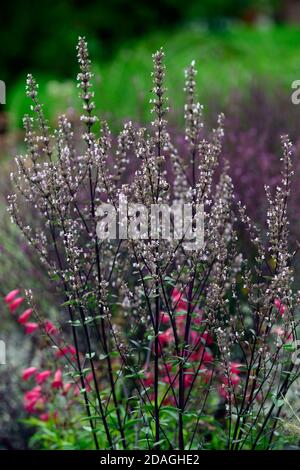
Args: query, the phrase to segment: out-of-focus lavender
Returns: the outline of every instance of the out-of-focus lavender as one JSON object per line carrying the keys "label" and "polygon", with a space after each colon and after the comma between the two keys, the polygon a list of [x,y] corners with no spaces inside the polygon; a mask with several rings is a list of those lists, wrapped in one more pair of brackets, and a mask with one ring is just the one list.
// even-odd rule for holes
{"label": "out-of-focus lavender", "polygon": [[[300,211],[300,188],[299,184],[300,168],[300,107],[292,104],[289,89],[269,91],[261,84],[253,86],[247,95],[237,92],[233,93],[224,109],[225,119],[224,123],[225,131],[221,158],[228,161],[230,166],[230,174],[233,180],[236,201],[240,201],[246,205],[248,214],[255,223],[264,230],[266,218],[265,218],[267,203],[265,193],[265,185],[269,185],[272,191],[280,181],[281,173],[281,156],[280,139],[282,135],[288,134],[294,146],[294,167],[295,175],[291,183],[291,192],[289,204],[290,228],[292,241],[300,240],[300,225],[299,221]],[[220,99],[215,96],[208,100],[207,112],[205,105],[203,113],[208,128],[215,124],[217,114],[220,109]],[[184,137],[175,129],[176,142],[184,159],[188,165],[188,154]]]}
{"label": "out-of-focus lavender", "polygon": [[272,191],[279,182],[281,169],[280,140],[281,135],[288,134],[294,145],[295,155],[294,165],[295,175],[291,184],[291,193],[289,205],[290,219],[290,227],[293,240],[300,238],[299,212],[300,192],[299,180],[300,170],[300,107],[293,105],[290,99],[290,90],[278,91],[272,95],[261,88],[257,87],[252,89],[248,98],[243,98],[237,93],[232,99],[226,112],[223,157],[230,162],[230,172],[233,180],[236,199],[245,204],[249,215],[259,226],[264,227],[266,208],[265,185],[269,185]]}

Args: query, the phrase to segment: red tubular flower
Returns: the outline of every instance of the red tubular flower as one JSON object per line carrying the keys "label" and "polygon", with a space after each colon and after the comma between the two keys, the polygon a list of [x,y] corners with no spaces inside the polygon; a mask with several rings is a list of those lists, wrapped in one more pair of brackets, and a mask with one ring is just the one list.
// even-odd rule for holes
{"label": "red tubular flower", "polygon": [[85,379],[88,383],[92,381],[93,379],[93,374],[91,371],[90,373],[86,375]]}
{"label": "red tubular flower", "polygon": [[170,384],[176,385],[175,384],[173,381],[173,376],[169,375],[171,374],[167,374],[161,378],[161,381],[169,385]]}
{"label": "red tubular flower", "polygon": [[41,388],[40,386],[36,386],[31,390],[25,393],[24,396],[24,405],[26,410],[30,413],[34,412],[37,409],[42,407],[45,403],[45,399],[41,394]]}
{"label": "red tubular flower", "polygon": [[58,416],[58,413],[56,409],[53,414],[52,414],[48,411],[39,415],[39,419],[42,421],[50,421],[48,420],[52,417],[54,421],[56,421]]}
{"label": "red tubular flower", "polygon": [[159,344],[160,344],[162,348],[169,344],[169,342],[173,340],[174,336],[173,337],[173,332],[172,328],[168,328],[167,330],[163,332],[158,334]]}
{"label": "red tubular flower", "polygon": [[71,345],[66,345],[68,346],[65,346],[56,351],[55,355],[56,355],[57,358],[63,357],[67,355],[68,353],[72,356],[75,356],[76,352],[76,351],[75,347]]}
{"label": "red tubular flower", "polygon": [[50,413],[48,412],[44,412],[46,413],[43,413],[39,415],[39,419],[44,422],[45,422],[49,421],[50,417]]}
{"label": "red tubular flower", "polygon": [[189,360],[198,362],[200,361],[205,364],[209,364],[213,362],[214,358],[212,354],[208,351],[205,349],[204,351],[202,345],[198,350],[192,353]]}
{"label": "red tubular flower", "polygon": [[147,387],[153,386],[154,382],[154,375],[152,371],[149,371],[145,372],[144,384],[146,388]]}
{"label": "red tubular flower", "polygon": [[80,391],[81,389],[79,385],[75,384],[74,389],[74,396],[76,397],[80,395]]}
{"label": "red tubular flower", "polygon": [[30,308],[26,310],[19,316],[18,321],[21,324],[26,324],[30,317],[32,313],[32,308]]}
{"label": "red tubular flower", "polygon": [[20,291],[19,289],[15,289],[10,292],[5,296],[4,301],[8,304],[10,304],[15,298],[19,293]]}
{"label": "red tubular flower", "polygon": [[37,372],[37,368],[35,367],[30,367],[26,369],[25,369],[22,374],[22,380],[25,381],[26,381]]}
{"label": "red tubular flower", "polygon": [[63,388],[62,373],[63,372],[59,369],[57,369],[54,376],[54,380],[52,381],[51,386],[54,390],[55,389]]}
{"label": "red tubular flower", "polygon": [[231,374],[236,374],[238,375],[241,371],[240,372],[240,367],[242,367],[242,364],[241,364],[237,362],[230,362],[229,366]]}
{"label": "red tubular flower", "polygon": [[50,420],[51,417],[56,421],[58,417],[58,413],[56,409],[52,415],[51,414],[50,412],[41,413],[39,416],[39,419],[42,421],[46,422]]}
{"label": "red tubular flower", "polygon": [[69,351],[68,346],[64,346],[66,347],[63,347],[58,350],[57,350],[55,354],[57,358],[60,358],[68,354]]}
{"label": "red tubular flower", "polygon": [[239,376],[236,374],[231,374],[230,379],[233,386],[235,386],[239,384],[241,380]]}
{"label": "red tubular flower", "polygon": [[14,313],[21,304],[23,303],[24,299],[23,297],[19,297],[15,299],[10,303],[9,304],[9,308],[11,313]]}
{"label": "red tubular flower", "polygon": [[186,300],[183,300],[183,293],[181,293],[178,289],[174,288],[171,295],[173,304],[177,311],[187,311],[188,307],[188,304]]}
{"label": "red tubular flower", "polygon": [[286,306],[279,300],[281,299],[275,299],[274,304],[276,308],[279,312],[282,317],[286,309]]}
{"label": "red tubular flower", "polygon": [[29,399],[34,398],[41,395],[41,392],[42,390],[40,386],[35,386],[33,389],[25,393],[25,397]]}
{"label": "red tubular flower", "polygon": [[74,346],[72,345],[68,345],[67,347],[69,352],[71,355],[75,355],[76,354],[76,350]]}
{"label": "red tubular flower", "polygon": [[53,324],[50,320],[46,320],[45,323],[45,329],[46,333],[50,334],[55,335],[58,333],[58,330]]}
{"label": "red tubular flower", "polygon": [[206,331],[204,332],[203,332],[201,336],[207,346],[209,346],[213,344],[213,339],[211,335]]}
{"label": "red tubular flower", "polygon": [[205,349],[203,356],[203,361],[205,364],[212,363],[214,358],[212,354],[206,350]]}
{"label": "red tubular flower", "polygon": [[45,370],[37,374],[36,375],[35,379],[38,384],[43,384],[51,375],[51,371],[49,370]]}
{"label": "red tubular flower", "polygon": [[184,387],[188,388],[189,387],[192,385],[194,378],[195,375],[192,370],[186,370],[184,374]]}
{"label": "red tubular flower", "polygon": [[29,334],[33,333],[37,328],[38,330],[39,325],[37,323],[29,322],[27,323],[25,323],[25,334]]}
{"label": "red tubular flower", "polygon": [[161,323],[166,325],[170,323],[170,318],[168,314],[164,312],[161,312],[160,315],[160,321]]}

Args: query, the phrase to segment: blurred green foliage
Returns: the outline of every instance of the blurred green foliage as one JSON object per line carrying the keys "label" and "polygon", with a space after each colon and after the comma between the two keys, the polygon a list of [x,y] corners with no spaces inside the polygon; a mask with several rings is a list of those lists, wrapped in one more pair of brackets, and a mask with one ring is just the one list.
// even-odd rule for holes
{"label": "blurred green foliage", "polygon": [[[183,105],[183,94],[177,92],[184,86],[184,69],[194,58],[197,62],[200,100],[205,104],[212,95],[220,95],[220,111],[230,96],[230,91],[238,89],[246,92],[253,81],[262,81],[266,93],[271,92],[274,85],[281,85],[287,94],[291,94],[291,82],[300,78],[300,28],[278,27],[258,29],[237,26],[226,31],[212,32],[198,27],[179,30],[171,34],[166,32],[154,33],[138,41],[126,43],[111,61],[101,61],[92,48],[91,56],[95,74],[95,99],[98,111],[103,117],[123,119],[129,118],[143,121],[148,117],[149,107],[148,103],[151,84],[150,74],[152,65],[151,54],[163,44],[166,53],[167,77],[167,85],[171,108],[180,110]],[[41,101],[45,103],[46,112],[50,120],[55,120],[58,113],[65,112],[69,108],[78,107],[77,90],[75,85],[76,71],[74,70],[74,80],[57,80],[54,75],[37,74],[37,79],[40,84]],[[23,114],[29,110],[29,101],[24,95],[25,74],[9,91],[8,108],[13,111],[13,126],[20,125]],[[75,38],[70,59],[76,69]]]}
{"label": "blurred green foliage", "polygon": [[2,81],[13,82],[18,74],[23,71],[35,71],[54,74],[58,77],[70,77],[75,71],[73,56],[74,43],[80,34],[89,37],[92,53],[97,59],[111,58],[117,49],[128,39],[140,37],[153,31],[163,30],[170,27],[197,22],[204,22],[214,27],[221,27],[223,18],[242,18],[254,11],[272,13],[279,0],[189,0],[178,0],[86,0],[82,3],[78,0],[29,0],[13,0],[13,2],[2,2],[0,18],[0,39],[2,45],[0,59],[0,73]]}

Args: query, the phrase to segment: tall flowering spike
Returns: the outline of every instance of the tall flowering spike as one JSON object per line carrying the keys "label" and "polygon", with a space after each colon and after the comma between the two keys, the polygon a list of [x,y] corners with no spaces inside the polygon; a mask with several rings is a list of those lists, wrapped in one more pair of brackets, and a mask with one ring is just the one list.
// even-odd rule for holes
{"label": "tall flowering spike", "polygon": [[91,69],[91,62],[89,58],[88,46],[86,41],[84,37],[79,37],[77,48],[77,56],[80,69],[80,73],[77,75],[78,87],[80,90],[79,96],[83,101],[83,105],[84,113],[81,117],[81,121],[85,122],[88,128],[88,133],[89,135],[92,126],[98,119],[97,117],[92,115],[93,111],[95,107],[95,103],[91,100],[94,98],[94,92],[90,90],[92,86],[91,80],[93,76]]}
{"label": "tall flowering spike", "polygon": [[113,177],[115,181],[119,181],[124,173],[129,163],[129,158],[128,151],[133,144],[135,140],[135,131],[133,125],[131,121],[130,121],[126,123],[125,122],[123,130],[119,133],[118,138],[118,144],[117,149],[115,155],[115,163],[114,167],[115,173]]}
{"label": "tall flowering spike", "polygon": [[38,85],[32,74],[28,74],[27,76],[26,85],[26,96],[32,99],[32,100],[36,100],[38,96]]}
{"label": "tall flowering spike", "polygon": [[153,105],[151,111],[156,115],[156,119],[151,123],[155,129],[155,142],[158,147],[158,156],[161,157],[160,153],[167,141],[166,126],[167,122],[164,118],[168,110],[166,103],[168,98],[165,96],[166,88],[164,87],[165,73],[164,57],[165,55],[162,48],[153,55],[153,59],[154,69],[152,73],[153,82],[153,86],[152,91],[155,97],[150,100],[150,103]]}
{"label": "tall flowering spike", "polygon": [[165,95],[166,89],[164,85],[165,74],[164,55],[163,49],[162,48],[152,55],[153,59],[154,69],[152,73],[153,85],[152,92],[154,96],[150,101],[152,108],[151,110],[156,116],[153,122],[151,123],[154,129],[154,135],[150,141],[150,151],[151,157],[148,161],[145,167],[146,173],[151,174],[152,172],[153,179],[150,175],[149,183],[151,188],[153,202],[157,202],[161,200],[161,196],[166,186],[166,182],[164,178],[164,174],[162,170],[162,164],[164,160],[163,151],[168,149],[169,140],[170,140],[166,129],[167,121],[163,118],[169,109],[166,105],[167,99]]}
{"label": "tall flowering spike", "polygon": [[265,187],[269,206],[267,214],[267,219],[269,246],[269,252],[275,261],[277,274],[280,275],[280,270],[286,268],[290,257],[288,248],[289,230],[289,225],[287,211],[287,204],[290,191],[290,182],[293,174],[291,156],[292,158],[292,145],[287,136],[282,136],[281,141],[282,142],[283,156],[281,159],[283,166],[281,182],[276,188],[274,196],[272,195],[269,187]]}
{"label": "tall flowering spike", "polygon": [[197,101],[196,86],[196,79],[197,71],[195,67],[195,61],[192,61],[191,65],[185,70],[185,85],[184,89],[187,97],[185,107],[185,114],[184,114],[186,125],[185,131],[186,139],[190,144],[194,148],[197,144],[197,140],[200,131],[203,126],[202,119],[202,112],[203,106]]}
{"label": "tall flowering spike", "polygon": [[293,153],[292,148],[293,146],[287,135],[283,135],[281,138],[281,142],[283,151],[283,155],[282,159],[284,166],[282,173],[282,177],[283,177],[282,183],[285,188],[287,197],[289,195],[290,187],[290,179],[293,174],[292,163],[292,155]]}
{"label": "tall flowering spike", "polygon": [[24,140],[27,145],[28,150],[30,154],[33,163],[34,165],[39,156],[38,149],[38,138],[34,130],[34,122],[33,118],[27,115],[25,115],[23,119],[23,126],[25,130],[25,138]]}
{"label": "tall flowering spike", "polygon": [[[32,75],[28,73],[26,83],[26,95],[32,100],[33,104],[31,107],[32,111],[36,114],[39,128],[41,135],[35,138],[39,141],[43,143],[42,151],[47,155],[49,160],[51,160],[52,151],[51,150],[50,145],[49,126],[44,114],[42,105],[39,101],[38,96],[38,85],[36,81]],[[29,147],[34,145],[34,136],[32,128],[32,122],[25,116],[24,124]],[[37,155],[31,155],[35,158]]]}

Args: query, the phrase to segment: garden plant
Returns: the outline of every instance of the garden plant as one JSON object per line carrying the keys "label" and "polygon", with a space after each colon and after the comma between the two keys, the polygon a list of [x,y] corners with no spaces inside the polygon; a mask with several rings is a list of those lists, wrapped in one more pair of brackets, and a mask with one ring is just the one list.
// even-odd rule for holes
{"label": "garden plant", "polygon": [[[94,103],[93,78],[86,40],[80,37],[77,48],[79,67],[78,86],[82,107],[79,132],[65,115],[59,116],[57,129],[52,131],[39,101],[38,86],[32,75],[27,77],[27,95],[32,101],[32,114],[24,117],[26,153],[16,158],[17,169],[11,174],[16,193],[9,195],[9,212],[27,241],[36,251],[53,285],[55,312],[51,317],[37,306],[36,298],[44,292],[19,291],[18,286],[5,297],[7,308],[42,353],[35,364],[27,364],[22,375],[27,424],[36,428],[32,444],[39,448],[64,449],[155,449],[252,450],[282,448],[286,442],[282,433],[290,412],[289,392],[299,376],[299,361],[297,355],[300,294],[294,288],[294,262],[298,245],[290,246],[288,208],[293,167],[293,148],[287,136],[282,136],[281,174],[275,188],[266,187],[266,231],[250,219],[243,201],[236,200],[229,162],[223,158],[224,116],[220,113],[214,130],[206,129],[196,91],[196,70],[194,62],[185,70],[185,129],[176,136],[168,127],[168,107],[163,49],[153,54],[152,122],[144,128],[128,120],[117,136],[112,135],[108,124],[97,115]],[[120,217],[119,202],[124,196],[131,203],[151,209],[152,205],[189,204],[192,208],[192,229],[197,225],[197,207],[204,206],[204,244],[190,249],[183,234],[180,239],[153,237],[149,228],[148,237],[99,238],[99,206],[104,203],[111,205],[116,218]],[[247,255],[242,251],[245,229],[247,233]],[[127,214],[129,227],[134,214]]]}

